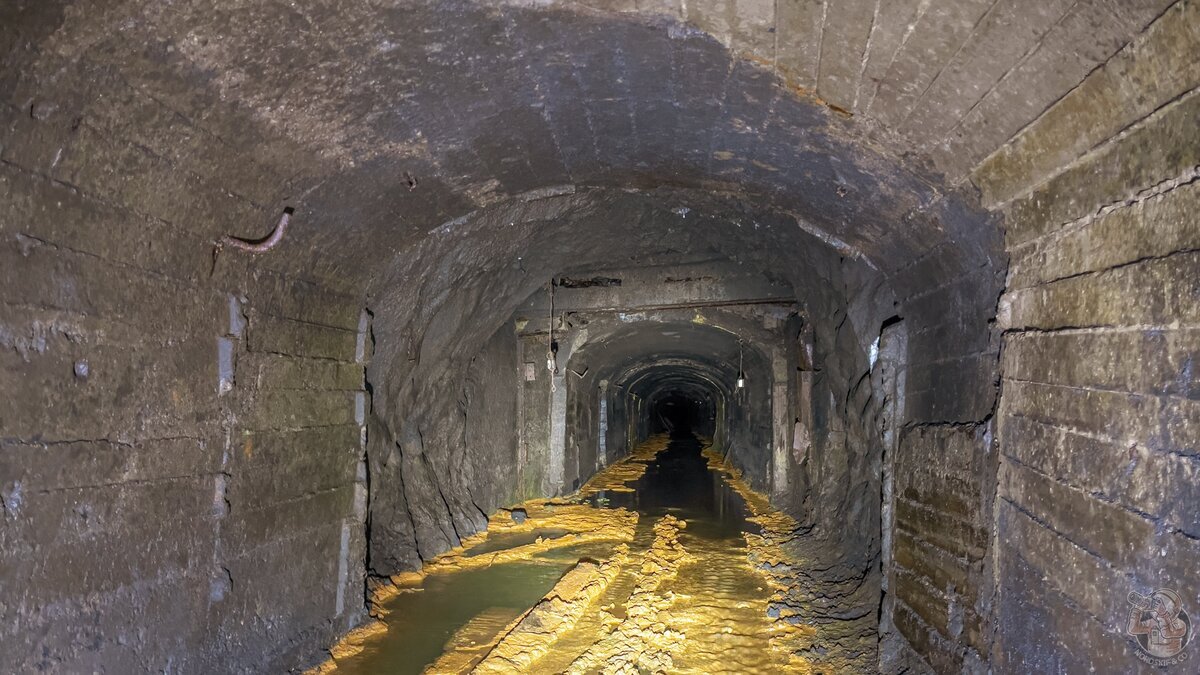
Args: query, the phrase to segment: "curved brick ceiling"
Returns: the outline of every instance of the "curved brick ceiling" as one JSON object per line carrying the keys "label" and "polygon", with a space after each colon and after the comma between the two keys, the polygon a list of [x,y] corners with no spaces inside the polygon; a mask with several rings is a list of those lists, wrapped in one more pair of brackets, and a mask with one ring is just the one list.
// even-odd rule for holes
{"label": "curved brick ceiling", "polygon": [[[862,253],[883,270],[897,269],[948,243],[972,260],[994,264],[995,238],[968,194],[955,191],[973,168],[1153,18],[1166,3],[1048,2],[1024,11],[1014,3],[862,2],[836,3],[612,3],[527,7],[457,2],[241,4],[203,1],[180,6],[140,1],[69,7],[36,63],[41,78],[58,79],[64,63],[88,63],[91,76],[119,81],[127,91],[160,99],[213,136],[205,141],[242,154],[238,175],[229,176],[226,157],[207,180],[243,179],[223,189],[268,212],[284,201],[300,209],[298,233],[318,256],[304,264],[337,276],[351,276],[400,251],[433,228],[517,195],[565,185],[606,185],[641,189],[672,185],[734,196],[789,214],[840,247]],[[104,119],[102,105],[84,105],[84,123],[136,136],[137,120]],[[185,156],[185,149],[138,138],[169,159]],[[248,120],[255,132],[234,131]]]}
{"label": "curved brick ceiling", "polygon": [[[287,240],[249,274],[278,270],[365,296],[376,311],[376,402],[396,411],[395,430],[437,399],[427,389],[448,387],[459,367],[549,274],[668,254],[665,239],[678,238],[675,250],[715,252],[785,277],[802,300],[868,292],[882,317],[897,312],[925,327],[909,345],[913,358],[929,360],[994,352],[990,325],[1004,272],[999,229],[965,178],[981,183],[989,200],[1003,194],[986,163],[994,151],[1153,18],[1166,2],[1037,4],[979,2],[691,3],[686,6],[523,6],[466,2],[168,3],[128,0],[107,4],[44,2],[18,16],[11,48],[10,107],[31,111],[5,138],[4,160],[91,193],[110,193],[142,206],[148,238],[170,235],[193,266],[233,219],[246,222],[245,236],[262,230],[285,205],[297,209]],[[980,419],[993,405],[990,387],[963,386],[979,395],[938,397],[938,382],[927,382],[913,405],[933,419]],[[992,382],[994,364],[980,364],[977,384]],[[929,290],[955,285],[950,306]]]}
{"label": "curved brick ceiling", "polygon": [[[993,578],[990,567],[1061,535],[1034,532],[1098,512],[1117,525],[1081,534],[1079,550],[1142,566],[1174,517],[1136,481],[1118,495],[1136,514],[999,457],[1052,463],[1092,409],[1084,428],[1152,439],[1142,467],[1182,485],[1191,472],[1176,438],[1186,401],[1141,403],[1140,395],[1177,391],[1176,372],[1144,367],[1136,378],[1091,372],[1111,356],[1141,355],[1146,364],[1191,363],[1171,340],[1193,276],[1182,188],[1169,209],[1142,200],[1193,180],[1195,3],[1156,23],[1156,34],[1130,42],[1170,4],[1167,0],[617,0],[603,3],[365,0],[14,0],[0,5],[0,201],[7,231],[6,304],[20,317],[7,435],[47,460],[31,464],[54,494],[64,455],[94,445],[134,463],[168,455],[197,487],[200,518],[162,519],[152,498],[124,513],[128,474],[102,486],[116,503],[110,539],[40,525],[43,513],[19,537],[16,661],[92,669],[93,650],[146,650],[138,666],[212,672],[223,665],[301,663],[286,652],[348,625],[308,611],[315,580],[340,575],[336,607],[362,589],[346,580],[348,510],[325,509],[316,519],[334,536],[316,560],[308,534],[284,531],[244,539],[250,553],[225,568],[220,546],[233,524],[266,531],[244,506],[318,485],[278,478],[308,473],[354,498],[355,550],[369,550],[371,572],[410,571],[483,525],[521,486],[494,440],[513,430],[501,404],[520,365],[519,342],[508,352],[489,343],[549,278],[688,260],[721,261],[790,288],[811,332],[816,426],[832,433],[810,483],[802,481],[780,501],[827,538],[829,577],[842,599],[822,619],[840,623],[846,604],[877,616],[881,444],[877,441],[881,383],[872,382],[871,340],[903,318],[903,459],[896,492],[932,508],[898,510],[897,522],[939,541],[943,518],[962,515],[940,491],[1012,506],[1032,519],[1012,549],[984,555],[988,530],[1024,516],[1006,506],[972,515],[947,551],[977,562],[965,589],[928,585],[944,612],[950,654],[982,649],[970,602],[991,580],[1022,591],[996,607],[1020,657],[1024,645],[1060,636],[1025,630],[1050,587],[1037,567]],[[731,345],[691,332],[688,347],[663,360],[646,334],[599,351],[593,373],[612,372],[653,396],[711,378],[728,399]],[[296,614],[283,620],[256,607],[245,570],[271,549],[302,584]],[[249,368],[287,364],[290,380],[350,375],[354,389],[304,393],[251,387]],[[222,235],[260,236],[291,206],[296,210],[284,241],[267,256],[213,255]],[[281,439],[297,423],[349,428],[227,453],[236,429]],[[1060,435],[1014,432],[996,445],[996,425],[1045,411]],[[1054,242],[1020,249],[1055,226],[1094,213],[1110,217]],[[211,341],[245,348],[234,397]],[[743,457],[752,484],[765,485],[767,441]],[[1007,211],[1014,286],[1001,300],[1007,270],[999,211]],[[53,556],[30,557],[43,533],[66,534]],[[179,546],[133,546],[172,531],[197,536]],[[174,583],[125,596],[144,570]],[[127,634],[92,628],[145,617],[130,647]],[[1109,636],[1081,638],[1089,654],[1109,654]],[[262,457],[289,458],[285,473]]]}
{"label": "curved brick ceiling", "polygon": [[[806,227],[889,268],[914,259],[947,237],[958,244],[975,237],[981,217],[940,187],[941,180],[900,159],[891,133],[870,134],[877,126],[840,113],[776,77],[778,68],[735,56],[714,37],[669,19],[456,3],[245,5],[201,1],[182,7],[127,1],[106,10],[71,8],[42,67],[50,78],[59,60],[86,59],[99,72],[144,93],[168,74],[220,101],[197,122],[248,155],[247,180],[230,187],[255,204],[270,208],[278,199],[298,206],[301,236],[326,259],[352,259],[336,271],[343,275],[363,268],[363,256],[394,253],[437,226],[517,195],[564,185],[603,185],[642,189],[674,185],[753,200],[807,222]],[[262,136],[247,144],[234,137],[231,127],[249,120]],[[130,48],[150,44],[146,66],[126,60]],[[382,232],[391,246],[378,246]]]}

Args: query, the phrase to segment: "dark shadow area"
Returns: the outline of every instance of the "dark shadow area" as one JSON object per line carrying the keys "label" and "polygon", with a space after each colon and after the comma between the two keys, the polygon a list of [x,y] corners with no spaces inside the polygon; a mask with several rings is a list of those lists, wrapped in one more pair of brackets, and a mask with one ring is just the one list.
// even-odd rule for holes
{"label": "dark shadow area", "polygon": [[715,412],[710,401],[703,400],[677,393],[669,393],[654,405],[650,427],[652,433],[668,433],[674,439],[693,439],[695,434],[710,435],[715,417]]}
{"label": "dark shadow area", "polygon": [[631,492],[603,491],[587,498],[593,505],[635,510],[643,516],[642,521],[647,524],[668,513],[689,522],[688,535],[710,538],[740,538],[742,532],[758,532],[760,528],[748,519],[750,514],[742,497],[734,491],[720,474],[710,468],[702,452],[705,444],[691,432],[677,431],[666,448],[650,461],[643,476],[630,484],[635,489]]}

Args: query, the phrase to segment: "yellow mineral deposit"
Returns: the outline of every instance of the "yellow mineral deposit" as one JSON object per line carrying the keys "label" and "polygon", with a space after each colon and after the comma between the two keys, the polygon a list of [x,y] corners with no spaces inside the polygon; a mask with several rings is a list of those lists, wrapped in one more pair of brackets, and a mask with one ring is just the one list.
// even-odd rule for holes
{"label": "yellow mineral deposit", "polygon": [[679,542],[678,533],[686,524],[669,514],[654,524],[654,540],[638,571],[638,581],[625,606],[626,618],[604,635],[570,665],[566,672],[574,674],[600,672],[636,675],[640,672],[663,672],[673,669],[674,659],[685,647],[686,635],[675,627],[675,620],[670,612],[675,594],[659,592],[661,586],[676,576],[682,564],[694,560]]}
{"label": "yellow mineral deposit", "polygon": [[479,673],[501,673],[526,672],[553,647],[560,636],[571,630],[597,597],[601,595],[620,571],[628,556],[628,546],[620,545],[611,559],[602,563],[582,561],[567,573],[544,598],[525,615],[514,626],[472,671]]}
{"label": "yellow mineral deposit", "polygon": [[623,492],[635,491],[631,484],[643,476],[650,462],[667,447],[670,439],[664,435],[652,438],[640,445],[628,456],[597,473],[580,488],[579,495],[586,497],[602,491]]}
{"label": "yellow mineral deposit", "polygon": [[[380,602],[399,592],[419,586],[426,576],[478,568],[506,562],[532,560],[535,553],[592,542],[610,541],[617,542],[631,540],[639,515],[625,509],[603,510],[582,504],[536,500],[518,506],[528,515],[519,525],[502,511],[490,517],[488,529],[464,539],[460,546],[438,556],[425,564],[421,570],[391,576],[391,582],[395,589],[378,591],[373,599]],[[538,538],[532,543],[475,555],[472,550],[499,535],[534,532],[540,530],[566,530],[562,537]]]}
{"label": "yellow mineral deposit", "polygon": [[[538,554],[587,542],[606,547],[604,555],[576,561],[541,600],[525,611],[489,607],[460,626],[425,673],[616,673],[811,673],[809,663],[794,654],[815,629],[768,617],[768,605],[779,599],[784,583],[770,571],[791,562],[780,545],[796,528],[794,520],[770,507],[766,497],[754,491],[713,447],[703,450],[708,464],[744,501],[760,533],[741,533],[746,545],[730,545],[730,540],[687,535],[688,522],[672,513],[660,514],[640,528],[638,514],[626,509],[598,508],[579,501],[600,491],[629,491],[667,444],[666,437],[655,437],[626,458],[602,471],[581,488],[576,500],[535,500],[519,506],[527,516],[517,523],[505,509],[490,517],[488,530],[463,541],[463,545],[432,560],[419,572],[397,577],[372,591],[373,616],[386,618],[385,604],[399,593],[421,592],[421,584],[432,575],[452,575],[501,563],[546,564]],[[328,674],[380,636],[384,623],[377,621],[352,633],[331,649],[332,659],[310,673]],[[567,533],[487,553],[472,553],[491,538],[552,530]]]}
{"label": "yellow mineral deposit", "polygon": [[308,671],[308,675],[323,675],[335,671],[337,661],[351,657],[361,652],[364,648],[365,643],[386,633],[387,627],[383,621],[376,619],[371,619],[351,631],[335,644],[330,650],[331,658],[315,668]]}

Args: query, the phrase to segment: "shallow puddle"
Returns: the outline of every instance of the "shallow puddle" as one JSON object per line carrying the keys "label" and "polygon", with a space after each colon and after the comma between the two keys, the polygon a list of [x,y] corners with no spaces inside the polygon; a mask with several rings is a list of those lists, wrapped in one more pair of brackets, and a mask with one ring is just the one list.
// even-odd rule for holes
{"label": "shallow puddle", "polygon": [[[572,500],[528,504],[528,521],[521,525],[498,523],[484,538],[429,564],[424,577],[381,604],[388,630],[345,649],[323,669],[350,675],[434,672],[668,672],[780,672],[796,669],[796,661],[772,646],[773,638],[787,627],[766,616],[772,593],[765,577],[750,564],[747,535],[761,531],[742,497],[721,472],[711,469],[696,438],[653,438],[626,460],[601,472]],[[561,578],[592,574],[582,597],[578,589],[563,591]],[[612,527],[596,529],[591,522],[612,523]]]}
{"label": "shallow puddle", "polygon": [[535,543],[539,540],[554,540],[570,534],[568,530],[560,528],[539,528],[528,532],[508,534],[501,534],[490,536],[482,543],[472,547],[464,553],[464,557],[471,557]]}
{"label": "shallow puddle", "polygon": [[388,631],[379,638],[365,642],[363,652],[344,660],[338,660],[336,672],[340,675],[370,675],[420,673],[440,656],[448,642],[477,615],[488,615],[496,619],[476,627],[484,634],[488,628],[493,628],[491,635],[481,635],[479,639],[485,641],[539,600],[575,561],[563,559],[551,564],[503,563],[483,568],[427,577],[418,588],[406,590],[385,603]]}
{"label": "shallow puddle", "polygon": [[690,437],[671,440],[647,465],[641,477],[627,484],[632,491],[599,490],[593,493],[585,486],[581,493],[582,500],[600,507],[611,508],[625,507],[644,516],[655,517],[670,513],[687,521],[691,535],[712,538],[740,538],[743,532],[758,532],[759,526],[748,519],[751,515],[743,499],[720,474],[712,470],[701,453],[704,446],[699,440]]}

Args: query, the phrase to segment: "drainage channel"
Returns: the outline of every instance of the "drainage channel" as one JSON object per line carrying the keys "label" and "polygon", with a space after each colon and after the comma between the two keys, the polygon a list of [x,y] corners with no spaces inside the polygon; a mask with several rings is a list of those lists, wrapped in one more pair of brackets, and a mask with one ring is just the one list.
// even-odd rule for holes
{"label": "drainage channel", "polygon": [[406,673],[527,672],[779,672],[803,669],[775,639],[790,626],[767,617],[772,592],[767,578],[752,564],[749,544],[761,530],[739,491],[698,438],[654,436],[624,460],[602,470],[571,499],[535,501],[493,519],[488,532],[434,561],[421,573],[400,580],[390,595],[379,597],[375,611],[385,625],[353,635],[333,649],[334,657],[316,671],[350,675]]}

